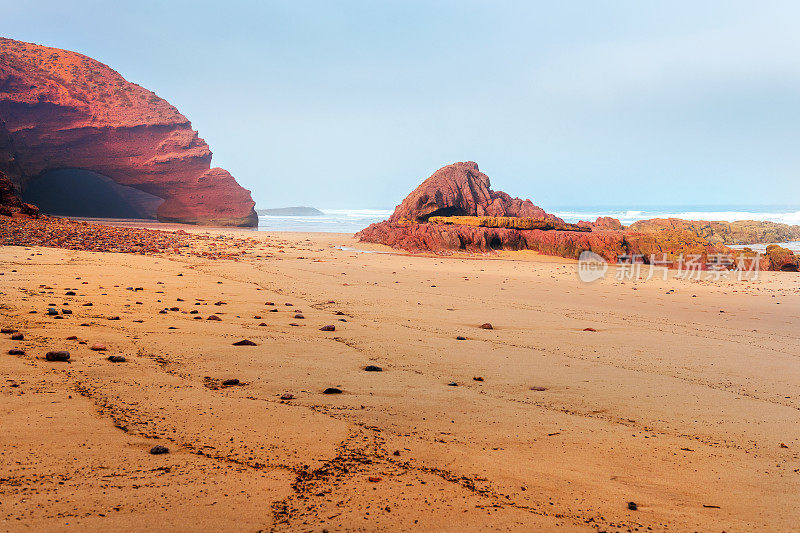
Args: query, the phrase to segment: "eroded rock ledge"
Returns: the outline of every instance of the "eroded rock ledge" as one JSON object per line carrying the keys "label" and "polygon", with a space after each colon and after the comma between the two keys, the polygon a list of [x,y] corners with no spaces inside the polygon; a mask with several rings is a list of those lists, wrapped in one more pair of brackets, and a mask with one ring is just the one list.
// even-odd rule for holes
{"label": "eroded rock ledge", "polygon": [[29,182],[51,170],[76,169],[93,171],[109,178],[121,185],[132,187],[164,199],[157,213],[159,219],[174,222],[211,225],[253,226],[258,223],[249,191],[241,187],[225,169],[211,167],[212,154],[207,144],[192,128],[190,123],[176,108],[143,87],[129,82],[108,66],[78,53],[0,38],[0,170],[7,174],[19,190],[24,190]]}

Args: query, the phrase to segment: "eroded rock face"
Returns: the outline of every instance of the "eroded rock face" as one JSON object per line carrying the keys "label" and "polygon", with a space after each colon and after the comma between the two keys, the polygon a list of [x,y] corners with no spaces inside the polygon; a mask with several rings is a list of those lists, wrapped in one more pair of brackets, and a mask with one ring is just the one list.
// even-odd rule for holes
{"label": "eroded rock face", "polygon": [[157,211],[160,220],[196,224],[246,226],[256,226],[257,218],[249,191],[241,187],[226,170],[210,167],[212,155],[208,146],[192,128],[190,122],[171,105],[148,90],[127,81],[119,74],[105,65],[78,53],[0,38],[0,171],[4,171],[19,189],[24,189],[29,181],[51,170],[70,168],[89,170],[103,175],[122,185],[133,187],[166,200]]}
{"label": "eroded rock face", "polygon": [[389,221],[394,222],[406,221],[415,222],[423,222],[432,216],[480,216],[503,217],[529,217],[564,222],[536,206],[529,200],[513,198],[502,191],[492,191],[489,178],[479,170],[477,163],[469,161],[451,164],[439,169],[418,187],[396,208]]}
{"label": "eroded rock face", "polygon": [[765,256],[765,263],[764,267],[768,270],[791,272],[796,272],[800,271],[800,256],[795,255],[791,250],[782,247],[778,245],[771,245],[766,247]]}
{"label": "eroded rock face", "polygon": [[37,218],[39,214],[39,209],[34,205],[22,202],[19,197],[15,185],[4,173],[0,171],[0,215],[5,216],[24,216]]}

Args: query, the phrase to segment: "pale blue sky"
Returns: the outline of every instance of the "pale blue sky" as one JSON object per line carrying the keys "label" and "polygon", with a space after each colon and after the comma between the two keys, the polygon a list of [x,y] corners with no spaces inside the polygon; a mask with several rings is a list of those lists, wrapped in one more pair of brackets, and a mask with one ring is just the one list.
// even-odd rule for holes
{"label": "pale blue sky", "polygon": [[228,169],[252,193],[260,208],[300,204],[324,207],[392,207],[436,168],[455,161],[475,159],[497,188],[541,205],[800,204],[800,3],[788,1],[609,1],[559,2],[366,0],[360,1],[73,1],[1,0],[0,35],[77,51],[98,59],[175,104],[213,148],[214,164]]}

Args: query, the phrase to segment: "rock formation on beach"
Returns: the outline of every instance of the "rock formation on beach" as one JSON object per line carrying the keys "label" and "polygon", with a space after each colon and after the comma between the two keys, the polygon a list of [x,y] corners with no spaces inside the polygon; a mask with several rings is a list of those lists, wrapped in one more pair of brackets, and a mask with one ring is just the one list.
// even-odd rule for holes
{"label": "rock formation on beach", "polygon": [[143,87],[127,81],[119,74],[104,64],[78,53],[0,38],[0,167],[23,194],[30,182],[54,170],[75,169],[94,172],[109,178],[118,184],[134,188],[164,200],[156,212],[159,220],[184,223],[214,225],[253,226],[258,223],[249,191],[241,187],[226,170],[211,167],[212,154],[208,146],[191,127],[191,123],[171,105]]}
{"label": "rock formation on beach", "polygon": [[[568,223],[536,206],[529,200],[522,200],[491,189],[489,179],[473,161],[449,165],[437,171],[410,194],[396,209],[387,221],[370,225],[356,235],[361,241],[378,243],[414,252],[449,253],[453,251],[484,252],[495,250],[532,250],[545,254],[577,259],[583,251],[592,251],[611,262],[617,262],[621,256],[646,263],[653,260],[676,267],[682,257],[699,256],[704,263],[722,255],[734,256],[740,252],[728,248],[726,244],[760,242],[752,239],[789,240],[800,237],[800,227],[765,222],[743,221],[731,223],[723,222],[696,222],[673,219],[642,221],[625,228],[617,219],[602,216],[594,222]],[[799,258],[784,248],[770,248],[761,261],[763,269],[792,271],[797,268]]]}
{"label": "rock formation on beach", "polygon": [[564,222],[534,205],[531,201],[512,198],[504,192],[492,190],[488,176],[479,171],[478,164],[470,161],[451,164],[438,170],[411,193],[396,209],[389,219],[390,222],[423,222],[434,216],[526,217]]}

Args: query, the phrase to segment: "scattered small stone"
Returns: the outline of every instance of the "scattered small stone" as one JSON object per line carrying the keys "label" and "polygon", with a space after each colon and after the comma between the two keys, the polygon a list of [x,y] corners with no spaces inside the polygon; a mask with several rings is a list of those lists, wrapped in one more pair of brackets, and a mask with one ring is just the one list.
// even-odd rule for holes
{"label": "scattered small stone", "polygon": [[272,309],[270,309],[269,312],[278,312],[278,309],[274,308]]}
{"label": "scattered small stone", "polygon": [[596,332],[597,330],[593,328],[589,327],[585,328],[584,327],[583,331],[588,332]]}
{"label": "scattered small stone", "polygon": [[220,321],[222,320],[219,316],[215,315],[211,315],[205,320],[214,321]]}
{"label": "scattered small stone", "polygon": [[94,343],[91,347],[90,345],[90,350],[97,351],[104,351],[108,348],[103,344],[101,343]]}
{"label": "scattered small stone", "polygon": [[485,323],[479,326],[482,329],[492,330],[493,328],[492,324],[490,323]]}
{"label": "scattered small stone", "polygon": [[400,456],[401,454],[399,450],[395,450],[393,453],[394,456]]}
{"label": "scattered small stone", "polygon": [[450,382],[446,385],[451,386],[458,386],[458,383],[453,381],[454,382]]}
{"label": "scattered small stone", "polygon": [[65,308],[63,309],[62,310],[62,314],[67,315],[71,315],[73,313],[72,310]]}
{"label": "scattered small stone", "polygon": [[235,386],[240,384],[240,380],[235,378],[231,378],[233,379],[228,379],[223,381],[222,384],[224,386]]}
{"label": "scattered small stone", "polygon": [[323,392],[323,394],[340,394],[343,392],[339,389],[334,387],[328,387],[330,388],[326,388]]}
{"label": "scattered small stone", "polygon": [[67,351],[48,351],[45,356],[46,360],[51,361],[68,361],[70,358],[70,353]]}
{"label": "scattered small stone", "polygon": [[217,306],[226,305],[226,302],[222,301],[217,301],[219,302],[215,302],[213,305]]}
{"label": "scattered small stone", "polygon": [[244,339],[233,343],[234,346],[254,346],[258,345],[254,342],[248,339]]}
{"label": "scattered small stone", "polygon": [[25,351],[20,349],[10,349],[8,352],[9,355],[25,355]]}
{"label": "scattered small stone", "polygon": [[50,307],[49,309],[48,307],[47,314],[50,316],[54,316],[58,315],[58,311],[54,308]]}
{"label": "scattered small stone", "polygon": [[24,340],[24,334],[20,333],[15,333],[11,335],[11,340]]}
{"label": "scattered small stone", "polygon": [[12,334],[17,332],[19,330],[17,330],[13,328],[2,328],[2,330],[0,330],[0,333],[7,334]]}
{"label": "scattered small stone", "polygon": [[331,331],[335,331],[335,326],[333,325],[326,325],[321,328],[320,327],[320,331],[324,331],[328,332]]}
{"label": "scattered small stone", "polygon": [[73,291],[67,291],[65,294],[65,295],[70,296],[74,296],[77,294]]}
{"label": "scattered small stone", "polygon": [[156,445],[150,449],[150,454],[156,455],[165,454],[169,453],[169,449],[167,447],[160,445]]}
{"label": "scattered small stone", "polygon": [[381,481],[382,479],[381,477],[375,476],[369,476],[368,478],[369,482],[371,482],[376,483]]}
{"label": "scattered small stone", "polygon": [[789,448],[785,443],[781,442],[780,444],[780,448]]}
{"label": "scattered small stone", "polygon": [[457,336],[456,339],[457,340],[461,341],[466,340],[467,340],[466,337],[462,336]]}
{"label": "scattered small stone", "polygon": [[372,365],[369,365],[365,366],[364,370],[370,372],[382,372],[382,368],[380,366]]}
{"label": "scattered small stone", "polygon": [[259,326],[267,326],[267,324],[263,322],[262,322],[257,325]]}
{"label": "scattered small stone", "polygon": [[268,306],[272,306],[276,305],[272,302],[265,302],[264,306],[265,305]]}
{"label": "scattered small stone", "polygon": [[295,320],[296,319],[304,319],[304,315],[298,313],[294,315]]}
{"label": "scattered small stone", "polygon": [[634,502],[628,502],[627,506],[629,510],[634,510],[634,511],[638,509],[638,505]]}
{"label": "scattered small stone", "polygon": [[255,315],[254,314],[253,319],[258,320],[260,320],[262,317],[259,315]]}
{"label": "scattered small stone", "polygon": [[115,316],[113,317],[109,317],[108,320],[113,321],[119,321],[120,319],[120,317],[119,316]]}
{"label": "scattered small stone", "polygon": [[121,363],[126,362],[126,358],[124,356],[118,355],[111,355],[107,357],[110,362],[118,363]]}
{"label": "scattered small stone", "polygon": [[85,306],[93,306],[93,303],[89,302],[87,302],[81,305]]}
{"label": "scattered small stone", "polygon": [[280,396],[281,401],[282,400],[290,400],[294,399],[294,395],[290,393],[285,393]]}
{"label": "scattered small stone", "polygon": [[474,382],[475,381],[482,382],[484,381],[484,378],[479,376],[475,377],[473,377]]}
{"label": "scattered small stone", "polygon": [[345,313],[341,311],[337,311],[335,314],[335,315],[340,316],[344,316],[345,314]]}
{"label": "scattered small stone", "polygon": [[537,386],[530,387],[530,390],[535,391],[546,391],[547,389],[546,387],[538,386]]}

